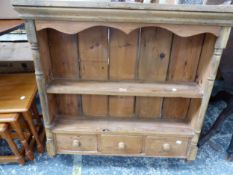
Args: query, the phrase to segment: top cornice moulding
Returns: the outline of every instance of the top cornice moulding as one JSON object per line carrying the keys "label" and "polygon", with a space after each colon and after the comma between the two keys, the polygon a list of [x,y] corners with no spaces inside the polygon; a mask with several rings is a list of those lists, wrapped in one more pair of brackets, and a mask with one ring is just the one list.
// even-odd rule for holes
{"label": "top cornice moulding", "polygon": [[15,6],[27,6],[48,7],[54,7],[75,8],[89,8],[110,9],[118,9],[139,10],[149,10],[170,11],[188,11],[207,12],[228,13],[233,13],[233,5],[198,5],[178,4],[179,5],[160,4],[150,3],[152,4],[137,3],[107,2],[93,2],[73,0],[21,0],[12,0],[12,4]]}
{"label": "top cornice moulding", "polygon": [[62,0],[58,1],[52,0],[13,0],[13,4],[16,11],[18,11],[22,19],[41,20],[45,20],[52,21],[56,20],[84,22],[102,22],[125,23],[163,24],[185,24],[196,25],[219,26],[233,26],[233,5],[169,5],[155,4],[133,3],[111,2],[85,2],[76,0],[72,1]]}

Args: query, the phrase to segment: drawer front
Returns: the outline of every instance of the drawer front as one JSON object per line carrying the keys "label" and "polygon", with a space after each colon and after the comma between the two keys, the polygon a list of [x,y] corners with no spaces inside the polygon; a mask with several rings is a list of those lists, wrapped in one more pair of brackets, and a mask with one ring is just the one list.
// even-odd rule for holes
{"label": "drawer front", "polygon": [[59,134],[55,136],[57,137],[56,138],[57,146],[58,151],[97,151],[97,139],[96,135],[77,135],[63,134]]}
{"label": "drawer front", "polygon": [[116,136],[106,135],[102,135],[100,141],[100,149],[101,153],[112,154],[140,154],[142,151],[142,142],[143,140],[141,136]]}
{"label": "drawer front", "polygon": [[162,137],[158,137],[148,136],[145,141],[145,151],[146,155],[156,156],[167,157],[185,157],[187,156],[187,152],[189,140],[188,138],[180,138],[168,137],[164,138]]}

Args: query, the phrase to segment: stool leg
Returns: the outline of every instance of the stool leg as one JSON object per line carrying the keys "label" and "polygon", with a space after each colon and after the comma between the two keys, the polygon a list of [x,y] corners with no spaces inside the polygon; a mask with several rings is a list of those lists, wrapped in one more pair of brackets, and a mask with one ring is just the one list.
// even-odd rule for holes
{"label": "stool leg", "polygon": [[32,104],[31,109],[33,113],[35,118],[39,120],[40,119],[38,110],[37,109],[35,99]]}
{"label": "stool leg", "polygon": [[227,150],[227,159],[231,161],[233,161],[233,133],[232,136],[230,144]]}
{"label": "stool leg", "polygon": [[23,116],[25,120],[28,124],[31,131],[35,139],[37,144],[37,148],[39,153],[43,153],[44,151],[44,147],[42,143],[39,138],[39,136],[34,126],[31,113],[28,111],[26,112],[25,113],[24,111]]}
{"label": "stool leg", "polygon": [[218,132],[219,128],[220,130],[223,123],[229,116],[233,111],[233,97],[231,97],[227,106],[220,114],[212,126],[207,132],[208,133],[202,134],[201,135],[199,141],[198,146],[201,146],[207,142],[214,134]]}
{"label": "stool leg", "polygon": [[41,118],[37,109],[35,99],[32,104],[30,109],[33,114],[33,118],[36,120],[39,127],[43,127],[43,125],[42,116]]}
{"label": "stool leg", "polygon": [[11,136],[8,130],[5,131],[1,133],[1,137],[5,139],[7,142],[12,151],[15,155],[17,158],[19,164],[23,165],[25,163],[23,158],[21,154],[19,152],[16,145],[11,137]]}
{"label": "stool leg", "polygon": [[16,132],[17,133],[22,144],[24,148],[26,153],[26,158],[27,156],[28,160],[32,160],[34,159],[34,155],[30,148],[26,139],[24,135],[18,120],[14,122],[12,122],[10,123],[12,127]]}

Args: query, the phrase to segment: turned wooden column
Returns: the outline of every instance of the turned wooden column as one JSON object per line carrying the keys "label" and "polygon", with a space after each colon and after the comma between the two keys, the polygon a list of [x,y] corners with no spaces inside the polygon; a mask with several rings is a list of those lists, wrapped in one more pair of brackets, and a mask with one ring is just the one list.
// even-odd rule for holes
{"label": "turned wooden column", "polygon": [[50,156],[54,156],[55,154],[55,148],[53,135],[51,131],[51,121],[49,115],[48,102],[48,98],[47,98],[45,82],[44,73],[43,74],[41,63],[39,50],[38,45],[37,36],[35,27],[34,20],[26,20],[26,27],[27,31],[28,39],[31,45],[34,62],[35,68],[35,72],[40,100],[41,103],[43,116],[45,129],[47,138],[47,149],[48,153]]}
{"label": "turned wooden column", "polygon": [[223,51],[226,47],[229,36],[230,35],[231,27],[222,27],[220,34],[216,41],[215,46],[214,52],[212,57],[210,65],[208,67],[209,71],[207,81],[206,83],[202,83],[205,85],[203,94],[204,94],[202,102],[196,117],[195,116],[195,121],[192,121],[193,126],[195,129],[195,135],[192,140],[191,142],[191,146],[189,152],[188,160],[194,160],[196,156],[198,150],[197,145],[200,135],[203,124],[204,118],[208,107],[209,101],[214,84],[220,62],[222,55]]}

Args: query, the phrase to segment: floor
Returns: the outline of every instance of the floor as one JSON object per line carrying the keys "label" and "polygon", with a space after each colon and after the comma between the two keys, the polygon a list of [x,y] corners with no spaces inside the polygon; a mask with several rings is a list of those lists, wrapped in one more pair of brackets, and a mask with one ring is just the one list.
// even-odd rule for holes
{"label": "floor", "polygon": [[[191,163],[188,163],[183,160],[176,159],[148,158],[126,157],[115,157],[87,156],[59,155],[54,158],[50,158],[46,153],[42,155],[36,154],[36,161],[28,162],[23,167],[16,164],[4,164],[0,165],[0,175],[48,175],[52,174],[61,175],[103,175],[107,174],[116,175],[129,175],[133,174],[142,175],[193,175],[233,175],[233,162],[229,162],[225,160],[225,151],[228,146],[233,130],[233,114],[224,124],[223,129],[202,147],[198,151],[197,159]],[[204,125],[204,130],[207,130],[221,111],[226,105],[223,101],[221,101],[210,104],[206,115],[206,119]],[[6,147],[0,145],[0,151]]]}

